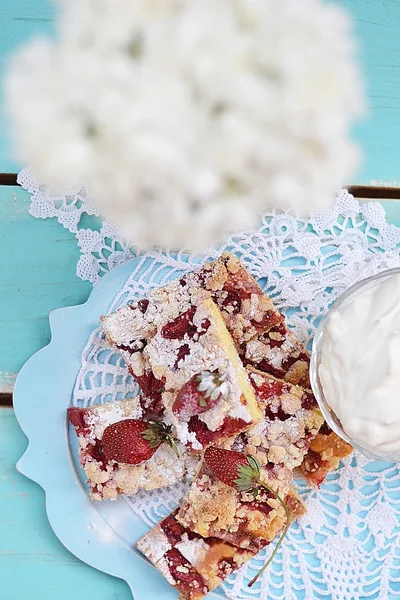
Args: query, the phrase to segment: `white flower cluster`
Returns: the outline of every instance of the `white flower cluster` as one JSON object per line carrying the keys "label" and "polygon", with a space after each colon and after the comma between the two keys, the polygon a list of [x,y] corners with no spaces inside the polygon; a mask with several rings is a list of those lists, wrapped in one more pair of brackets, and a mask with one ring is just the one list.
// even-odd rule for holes
{"label": "white flower cluster", "polygon": [[8,106],[13,119],[17,152],[21,160],[30,163],[39,180],[57,189],[81,183],[88,184],[93,202],[138,246],[160,245],[201,247],[220,238],[222,234],[253,226],[262,212],[273,207],[294,209],[298,214],[330,206],[339,187],[348,182],[357,161],[357,149],[348,136],[351,124],[362,108],[362,96],[348,17],[336,6],[316,0],[59,0],[58,40],[37,39],[17,53],[10,65],[7,83]]}

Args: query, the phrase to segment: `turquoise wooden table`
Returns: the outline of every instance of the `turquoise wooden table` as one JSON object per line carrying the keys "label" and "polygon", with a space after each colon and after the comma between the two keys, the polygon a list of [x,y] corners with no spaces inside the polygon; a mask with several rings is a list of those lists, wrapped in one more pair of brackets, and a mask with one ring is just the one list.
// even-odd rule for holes
{"label": "turquoise wooden table", "polygon": [[[16,375],[27,358],[49,341],[48,312],[54,308],[85,302],[92,285],[77,279],[75,270],[79,255],[75,237],[53,220],[36,220],[29,215],[29,195],[15,184],[15,175],[21,167],[12,157],[7,120],[0,102],[0,238],[2,250],[0,277],[0,530],[0,600],[66,600],[72,597],[76,600],[130,600],[130,593],[125,583],[105,575],[83,564],[66,551],[51,531],[46,519],[43,491],[37,485],[17,473],[15,463],[26,447],[26,440],[15,419],[11,403],[11,394]],[[400,167],[399,163],[400,115],[400,47],[397,42],[400,28],[400,3],[396,0],[341,0],[354,17],[361,48],[360,58],[366,71],[369,114],[354,133],[364,148],[365,159],[353,183],[356,196],[380,198],[390,221],[400,227]],[[37,33],[52,33],[55,9],[44,0],[3,0],[0,4],[0,77],[8,54],[24,40]]]}

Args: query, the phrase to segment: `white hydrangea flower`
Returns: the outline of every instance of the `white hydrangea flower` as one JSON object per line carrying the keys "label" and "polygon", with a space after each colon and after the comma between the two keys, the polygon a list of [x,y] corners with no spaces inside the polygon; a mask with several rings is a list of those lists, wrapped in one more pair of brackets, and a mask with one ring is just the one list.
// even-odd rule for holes
{"label": "white hydrangea flower", "polygon": [[223,233],[253,227],[262,212],[273,207],[295,210],[299,214],[331,205],[336,191],[351,178],[359,154],[348,133],[354,119],[362,110],[362,97],[348,17],[337,7],[319,0],[60,0],[58,40],[35,40],[16,55],[10,66],[7,82],[8,107],[13,118],[17,150],[21,159],[31,164],[37,178],[57,189],[83,183],[88,184],[93,202],[138,246],[159,245],[201,247],[220,238]]}

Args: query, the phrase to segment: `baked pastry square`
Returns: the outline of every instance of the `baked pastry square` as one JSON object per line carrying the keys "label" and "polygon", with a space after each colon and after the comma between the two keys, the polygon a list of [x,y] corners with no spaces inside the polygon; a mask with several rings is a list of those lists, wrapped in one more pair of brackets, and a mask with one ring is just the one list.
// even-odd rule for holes
{"label": "baked pastry square", "polygon": [[[199,600],[217,587],[229,576],[259,552],[268,542],[260,540],[247,548],[238,547],[228,541],[212,537],[203,537],[189,528],[183,526],[177,519],[177,511],[174,511],[140,539],[137,543],[137,547],[166,579],[173,586],[180,592],[182,600]],[[288,502],[292,522],[304,513],[303,505],[299,503],[297,495],[293,495],[293,503]]]}
{"label": "baked pastry square", "polygon": [[[256,366],[260,376],[264,372],[280,378],[290,383],[302,386],[309,387],[309,356],[305,347],[287,327],[285,323],[281,324],[247,343],[242,353],[243,362],[250,366]],[[300,471],[310,484],[320,486],[330,472],[336,469],[341,459],[350,454],[353,450],[352,446],[343,440],[332,431],[322,419],[320,433],[314,431],[319,419],[315,418],[315,423],[306,427],[310,434],[301,441],[301,436],[298,437],[298,442],[291,446],[291,452],[293,459],[290,464],[295,464],[303,452],[304,457],[300,466]],[[286,429],[289,424],[283,425],[276,420],[269,435],[275,435],[275,429]],[[259,425],[253,433],[253,442],[246,440],[245,445],[254,446],[254,438],[263,426]],[[258,394],[258,399],[262,401],[262,395]],[[251,447],[251,453],[256,451]],[[291,430],[295,437],[295,430]],[[308,450],[304,455],[304,449]],[[281,448],[278,452],[282,452]]]}
{"label": "baked pastry square", "polygon": [[[288,520],[287,502],[298,516],[303,510],[303,505],[293,486],[292,471],[282,465],[268,465],[261,467],[250,458],[239,452],[214,447],[207,450],[199,472],[182,502],[176,518],[185,527],[204,537],[215,537],[240,547],[256,550],[273,541],[278,534],[284,530]],[[239,483],[241,470],[250,475],[249,481]]]}
{"label": "baked pastry square", "polygon": [[241,435],[234,443],[234,448],[254,456],[263,464],[269,463],[282,464],[291,469],[298,467],[302,462],[309,448],[311,441],[317,434],[324,421],[312,391],[276,378],[251,367],[247,367],[249,378],[254,388],[260,407],[264,412],[264,420],[249,431]]}
{"label": "baked pastry square", "polygon": [[214,538],[204,538],[184,527],[176,519],[176,511],[163,520],[137,542],[137,547],[144,555],[166,579],[173,586],[180,592],[182,600],[199,600],[217,587],[232,573],[238,569],[255,555],[257,551],[239,548],[227,542]]}
{"label": "baked pastry square", "polygon": [[122,351],[131,371],[146,392],[151,394],[151,405],[146,407],[145,416],[164,420],[174,425],[178,439],[195,452],[202,451],[206,447],[244,431],[262,419],[255,396],[232,339],[227,329],[221,312],[206,289],[199,287],[199,274],[193,279],[188,275],[187,279],[175,280],[165,287],[153,290],[149,298],[129,307],[124,307],[103,320],[103,327],[109,340]]}
{"label": "baked pastry square", "polygon": [[205,264],[203,268],[193,273],[188,276],[211,293],[212,298],[220,309],[229,331],[238,347],[264,332],[280,324],[284,319],[275,306],[273,302],[262,290],[256,281],[245,268],[243,264],[234,254],[224,253],[217,260]]}
{"label": "baked pastry square", "polygon": [[171,334],[171,329],[175,332],[175,324],[168,323],[158,328],[154,336],[150,339],[143,352],[156,378],[164,382],[162,401],[165,408],[165,421],[173,424],[178,440],[192,450],[198,452],[202,451],[211,444],[216,444],[252,427],[264,418],[262,412],[259,408],[254,392],[219,309],[211,299],[200,299],[191,305],[190,325],[183,335]]}
{"label": "baked pastry square", "polygon": [[166,332],[171,336],[181,337],[186,333],[194,335],[192,328],[192,316],[193,295],[212,299],[217,305],[237,347],[242,346],[249,339],[281,323],[284,317],[276,310],[271,299],[265,295],[255,280],[247,271],[236,256],[225,253],[219,258],[184,276],[150,292],[147,298],[127,306],[122,307],[110,315],[102,318],[102,327],[109,343],[121,352],[131,373],[139,383],[147,403],[146,407],[148,417],[156,418],[162,414],[161,392],[164,382],[156,377],[143,352],[148,342],[155,334],[158,328],[168,325]]}
{"label": "baked pastry square", "polygon": [[[151,424],[141,420],[142,412],[139,397],[131,399],[107,403],[89,408],[68,408],[68,417],[78,436],[80,462],[86,474],[92,498],[98,501],[104,499],[114,500],[121,494],[132,495],[141,490],[152,490],[171,485],[187,477],[193,477],[198,467],[198,459],[186,452],[184,446],[178,445],[179,458],[167,443],[159,443],[156,439],[152,447],[140,436]],[[108,444],[105,451],[105,434]],[[110,443],[112,445],[110,457]]]}

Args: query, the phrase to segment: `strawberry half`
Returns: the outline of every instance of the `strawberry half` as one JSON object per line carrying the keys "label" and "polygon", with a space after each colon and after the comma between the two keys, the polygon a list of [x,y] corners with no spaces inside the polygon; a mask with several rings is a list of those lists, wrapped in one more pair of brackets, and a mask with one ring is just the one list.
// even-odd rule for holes
{"label": "strawberry half", "polygon": [[219,373],[212,373],[208,371],[203,371],[194,376],[182,386],[176,398],[172,408],[173,413],[179,416],[183,420],[187,420],[194,416],[205,412],[217,405],[228,390],[228,384]]}
{"label": "strawberry half", "polygon": [[101,443],[103,456],[108,461],[113,460],[120,463],[135,464],[139,464],[150,459],[162,443],[166,442],[177,451],[174,441],[170,434],[170,429],[163,424],[155,423],[132,419],[127,419],[108,426],[104,431]]}

